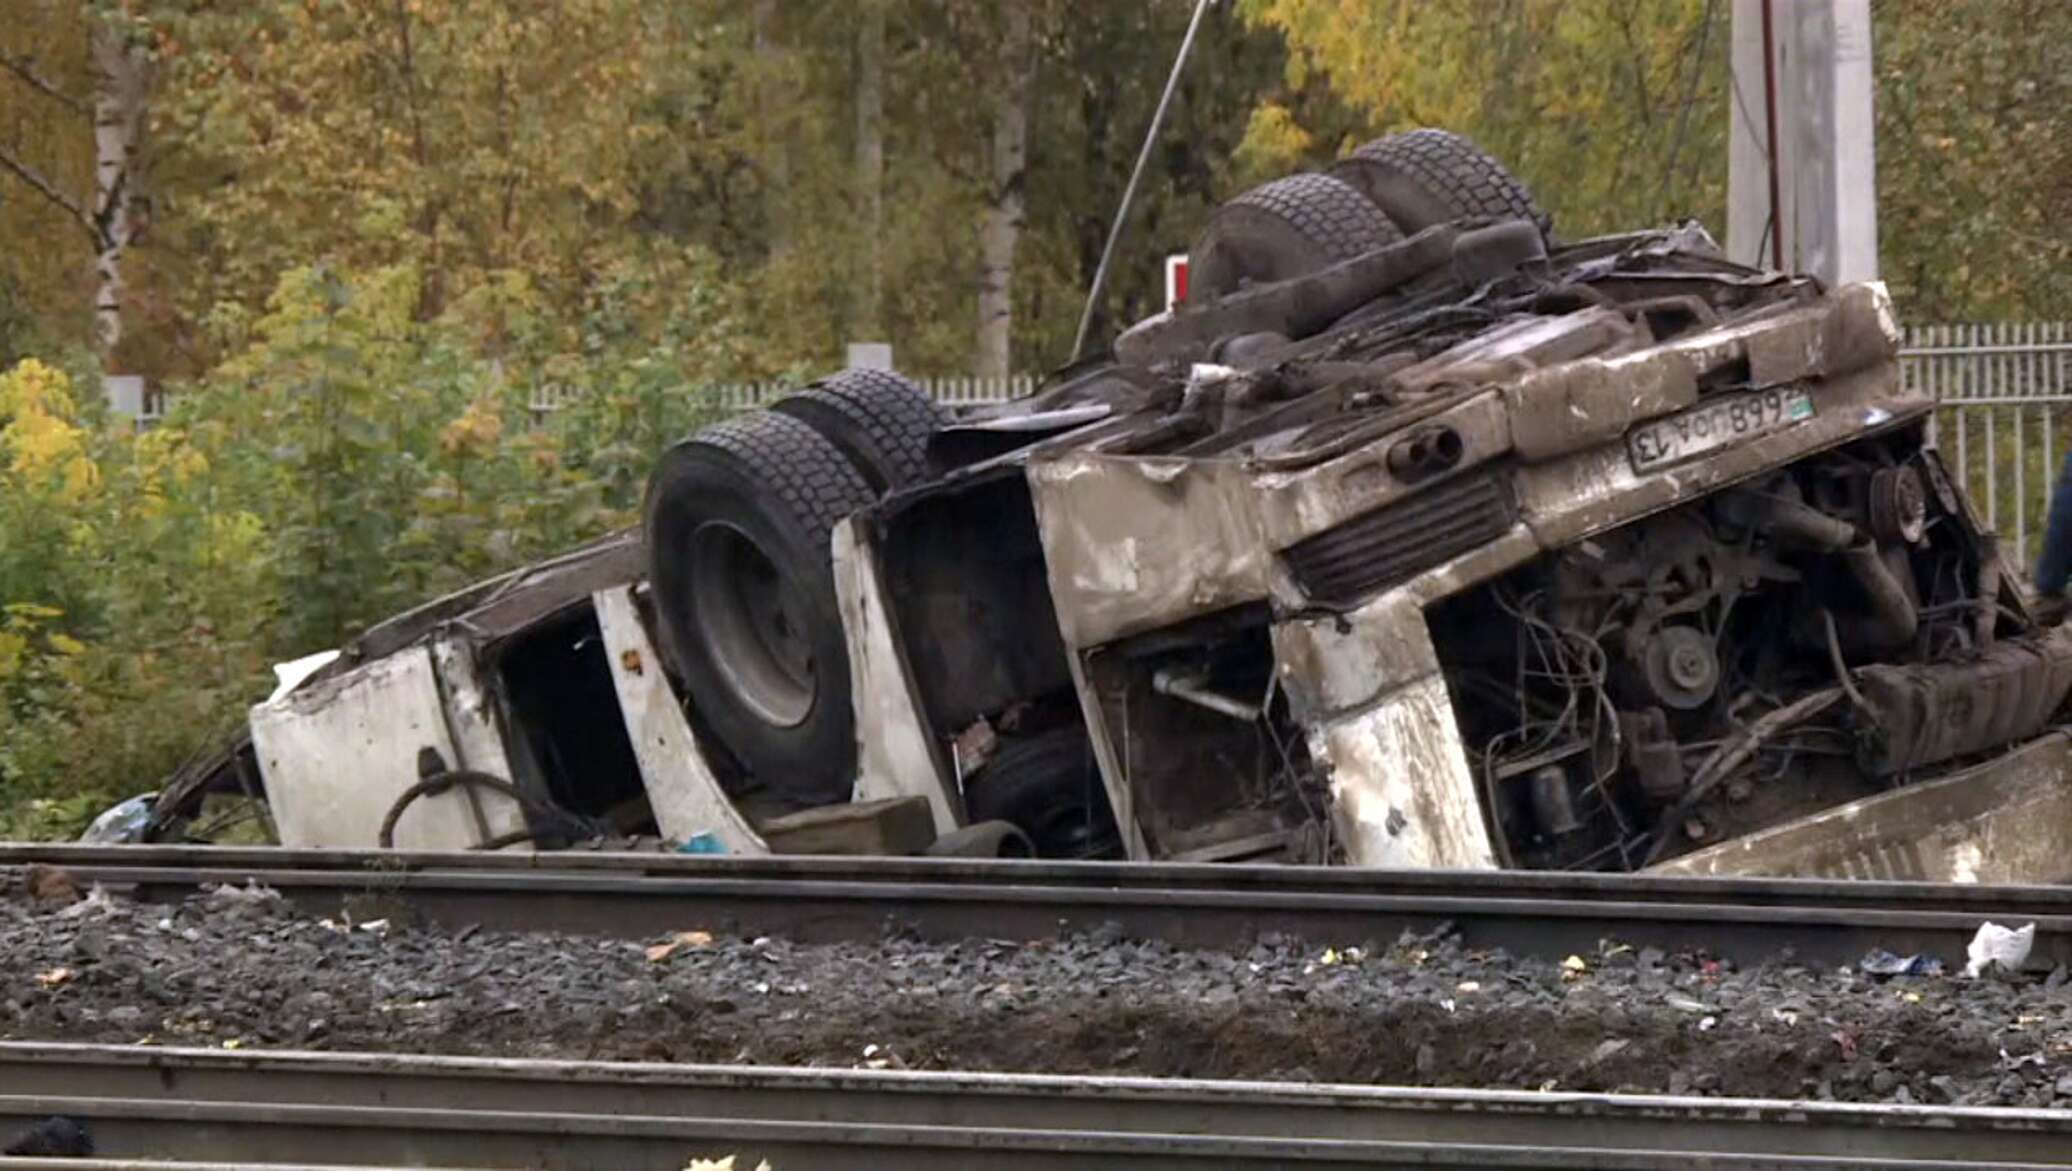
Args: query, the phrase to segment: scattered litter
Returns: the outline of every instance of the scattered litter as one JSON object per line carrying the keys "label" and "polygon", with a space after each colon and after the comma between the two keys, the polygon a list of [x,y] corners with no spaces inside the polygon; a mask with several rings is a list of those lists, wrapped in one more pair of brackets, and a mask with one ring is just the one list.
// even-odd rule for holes
{"label": "scattered litter", "polygon": [[2042,1053],[2034,1052],[2017,1056],[2010,1053],[2003,1047],[1999,1052],[1999,1069],[2008,1072],[2018,1072],[2026,1068],[2034,1067],[2040,1070],[2048,1066],[2048,1060]]}
{"label": "scattered litter", "polygon": [[1691,1014],[1709,1014],[1716,1013],[1717,1009],[1693,998],[1675,993],[1671,993],[1664,996],[1664,1001],[1669,1007]]}
{"label": "scattered litter", "polygon": [[1456,991],[1465,994],[1471,994],[1479,992],[1481,988],[1480,982],[1472,980],[1465,980],[1457,984]]}
{"label": "scattered litter", "polygon": [[717,835],[709,831],[700,831],[675,848],[678,853],[698,855],[723,855],[729,852],[724,843]]}
{"label": "scattered litter", "polygon": [[1718,1023],[1717,1016],[1707,1015],[1698,1022],[1698,1029],[1702,1032],[1708,1032],[1714,1029]]}
{"label": "scattered litter", "polygon": [[59,919],[75,919],[89,916],[104,917],[114,913],[118,909],[112,898],[100,884],[95,883],[82,901],[75,902],[56,913]]}
{"label": "scattered litter", "polygon": [[56,967],[40,973],[35,978],[40,987],[47,989],[59,987],[71,981],[76,974],[73,969],[66,967]]}
{"label": "scattered litter", "polygon": [[210,913],[252,919],[264,919],[288,914],[291,909],[282,895],[278,891],[249,879],[243,887],[228,883],[204,885],[202,893],[203,906]]}
{"label": "scattered litter", "polygon": [[1580,977],[1588,971],[1588,963],[1578,955],[1571,954],[1562,962],[1563,980],[1574,980]]}
{"label": "scattered litter", "polygon": [[1943,966],[1940,959],[1923,953],[1901,956],[1881,948],[1872,948],[1859,962],[1858,967],[1864,974],[1878,976],[1933,976],[1942,974]]}
{"label": "scattered litter", "polygon": [[142,842],[155,812],[158,793],[152,792],[131,797],[109,807],[96,816],[79,838],[82,843],[105,844],[130,844]]}
{"label": "scattered litter", "polygon": [[384,917],[365,921],[357,925],[359,931],[377,935],[386,935],[390,928],[390,921]]}
{"label": "scattered litter", "polygon": [[1968,946],[1968,960],[1963,974],[1969,978],[1976,978],[1991,964],[1998,964],[2008,972],[2018,971],[2029,956],[2034,943],[2035,927],[2033,922],[2013,930],[1988,921],[1982,924]]}
{"label": "scattered litter", "polygon": [[651,962],[663,962],[679,950],[686,947],[702,947],[710,944],[714,937],[707,931],[695,930],[675,933],[666,941],[649,946],[645,950],[646,958]]}

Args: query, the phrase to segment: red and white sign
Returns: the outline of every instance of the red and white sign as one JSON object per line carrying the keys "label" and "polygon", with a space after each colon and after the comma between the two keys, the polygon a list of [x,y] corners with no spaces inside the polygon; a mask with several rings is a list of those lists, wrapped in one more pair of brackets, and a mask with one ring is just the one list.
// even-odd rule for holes
{"label": "red and white sign", "polygon": [[1166,258],[1165,269],[1165,278],[1166,306],[1169,311],[1175,308],[1186,299],[1188,286],[1188,258],[1186,254],[1171,254]]}

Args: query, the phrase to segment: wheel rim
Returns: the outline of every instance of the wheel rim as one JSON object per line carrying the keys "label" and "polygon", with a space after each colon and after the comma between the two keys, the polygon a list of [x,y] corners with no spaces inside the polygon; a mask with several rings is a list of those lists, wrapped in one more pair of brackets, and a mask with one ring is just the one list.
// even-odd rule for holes
{"label": "wheel rim", "polygon": [[708,522],[694,531],[690,543],[690,608],[699,636],[711,652],[723,680],[740,701],[768,723],[787,727],[801,724],[811,712],[817,691],[814,660],[798,592],[746,533],[725,522]]}

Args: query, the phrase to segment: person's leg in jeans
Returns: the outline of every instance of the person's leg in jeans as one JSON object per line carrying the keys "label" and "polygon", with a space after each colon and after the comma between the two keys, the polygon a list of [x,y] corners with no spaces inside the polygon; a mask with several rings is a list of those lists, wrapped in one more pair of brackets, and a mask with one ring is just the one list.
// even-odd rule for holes
{"label": "person's leg in jeans", "polygon": [[2035,584],[2039,592],[2048,599],[2062,597],[2072,573],[2072,450],[2068,452],[2053,491],[2041,553],[2036,569]]}

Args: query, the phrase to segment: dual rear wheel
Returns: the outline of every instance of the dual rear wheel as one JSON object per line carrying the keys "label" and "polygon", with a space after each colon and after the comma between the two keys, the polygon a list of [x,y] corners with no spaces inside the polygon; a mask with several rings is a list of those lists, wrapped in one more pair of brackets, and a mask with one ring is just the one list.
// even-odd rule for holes
{"label": "dual rear wheel", "polygon": [[922,389],[889,371],[851,370],[825,380],[764,410],[709,426],[665,454],[651,477],[643,513],[651,582],[663,640],[700,715],[734,759],[778,797],[802,806],[847,800],[856,760],[848,658],[828,553],[833,526],[886,493],[925,477],[928,436],[938,424],[938,408]]}
{"label": "dual rear wheel", "polygon": [[1547,232],[1551,222],[1521,181],[1492,156],[1464,136],[1427,127],[1389,136],[1366,144],[1324,173],[1299,174],[1273,180],[1233,199],[1214,212],[1190,253],[1189,304],[1202,304],[1244,287],[1302,276],[1391,243],[1436,224],[1470,218],[1525,219]]}

